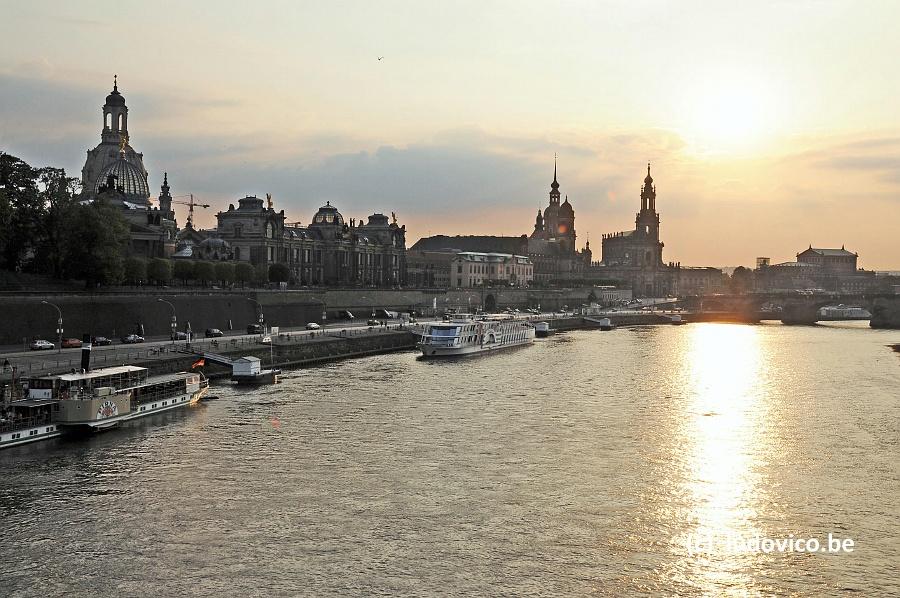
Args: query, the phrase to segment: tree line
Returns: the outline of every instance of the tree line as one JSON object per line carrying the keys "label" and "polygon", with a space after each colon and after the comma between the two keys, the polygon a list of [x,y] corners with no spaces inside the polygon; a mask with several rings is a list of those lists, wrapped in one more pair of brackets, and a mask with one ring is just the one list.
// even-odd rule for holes
{"label": "tree line", "polygon": [[249,284],[259,285],[269,282],[290,282],[290,271],[284,264],[260,265],[254,266],[245,262],[212,262],[204,261],[172,260],[160,258],[146,259],[128,256],[125,260],[123,283],[130,285],[162,285],[177,284],[188,286],[197,285],[201,286],[218,285],[228,287],[238,284],[243,287]]}

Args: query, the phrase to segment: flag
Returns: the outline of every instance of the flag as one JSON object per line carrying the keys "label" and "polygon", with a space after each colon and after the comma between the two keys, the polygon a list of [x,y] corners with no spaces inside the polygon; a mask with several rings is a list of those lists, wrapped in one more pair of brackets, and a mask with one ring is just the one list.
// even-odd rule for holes
{"label": "flag", "polygon": [[202,358],[198,360],[193,364],[192,363],[191,369],[193,369],[199,367],[203,367],[205,364],[205,360],[206,359]]}

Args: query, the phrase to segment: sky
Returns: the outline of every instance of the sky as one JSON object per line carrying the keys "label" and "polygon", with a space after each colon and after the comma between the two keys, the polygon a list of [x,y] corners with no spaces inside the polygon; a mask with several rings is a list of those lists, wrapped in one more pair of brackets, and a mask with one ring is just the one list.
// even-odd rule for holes
{"label": "sky", "polygon": [[173,195],[190,194],[213,207],[195,217],[202,226],[213,227],[216,213],[244,196],[269,194],[291,222],[308,223],[319,206],[330,200],[347,218],[394,212],[407,229],[408,243],[431,234],[520,234],[532,232],[537,209],[546,206],[556,154],[560,185],[575,209],[579,248],[590,238],[597,259],[603,233],[632,229],[648,161],[652,163],[665,259],[686,265],[751,266],[759,255],[786,262],[808,246],[845,247],[859,253],[861,268],[900,270],[900,35],[900,1],[695,2],[685,1],[337,1],[176,2],[0,0],[0,149],[37,166],[53,165],[79,177],[88,149],[100,143],[101,108],[115,73],[128,105],[130,144],[143,155],[154,195],[167,171]]}

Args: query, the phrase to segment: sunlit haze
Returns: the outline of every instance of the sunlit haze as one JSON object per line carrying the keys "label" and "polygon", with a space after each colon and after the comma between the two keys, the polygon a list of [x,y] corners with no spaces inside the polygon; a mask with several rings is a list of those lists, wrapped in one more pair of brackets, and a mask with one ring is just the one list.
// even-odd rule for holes
{"label": "sunlit haze", "polygon": [[85,1],[74,3],[0,1],[0,149],[36,165],[59,166],[78,177],[88,149],[99,143],[102,105],[115,73],[128,104],[131,145],[144,155],[154,196],[167,170],[173,194],[193,194],[213,207],[197,217],[201,226],[214,226],[214,214],[245,195],[270,193],[291,221],[306,222],[328,200],[350,218],[395,211],[411,244],[426,234],[521,234],[531,232],[537,208],[546,205],[555,154],[559,155],[559,181],[577,213],[578,247],[604,233],[632,228],[647,161],[652,162],[666,259],[693,265],[751,265],[757,255],[785,262],[807,246],[845,247],[859,253],[861,268],[900,269],[900,114],[897,110],[900,4],[893,2],[374,2],[196,2],[171,4]]}

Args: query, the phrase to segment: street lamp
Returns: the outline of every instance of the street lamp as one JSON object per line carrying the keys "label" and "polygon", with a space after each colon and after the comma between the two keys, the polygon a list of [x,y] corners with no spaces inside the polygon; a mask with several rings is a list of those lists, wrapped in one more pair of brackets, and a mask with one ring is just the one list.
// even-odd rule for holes
{"label": "street lamp", "polygon": [[57,305],[44,300],[40,302],[46,305],[50,305],[56,309],[58,313],[57,329],[56,331],[58,335],[58,353],[62,352],[61,351],[63,328],[63,322],[62,318],[61,309]]}
{"label": "street lamp", "polygon": [[158,298],[157,301],[167,304],[171,308],[172,312],[171,321],[171,339],[174,345],[176,340],[177,320],[174,305],[170,302],[160,298]]}

